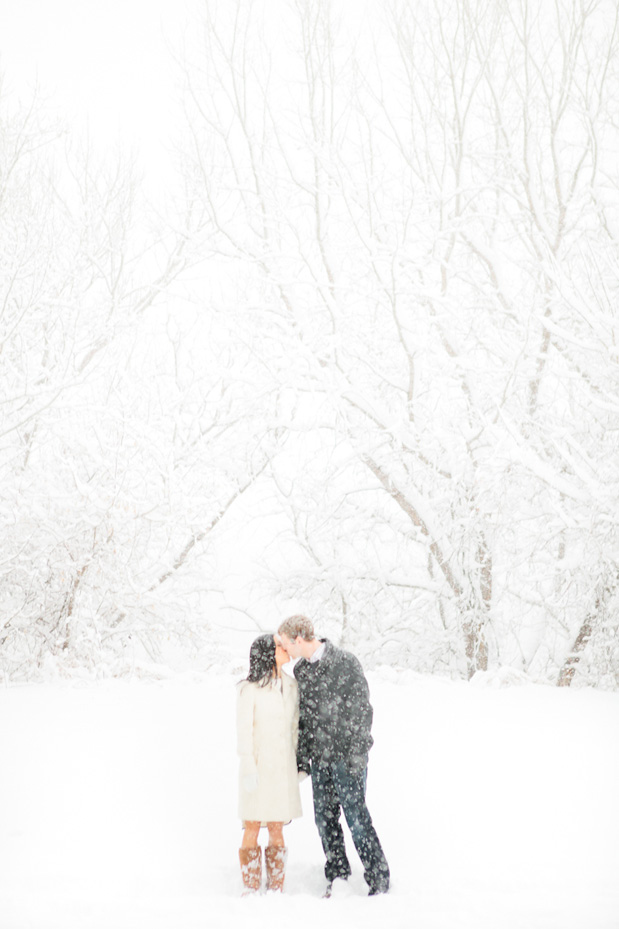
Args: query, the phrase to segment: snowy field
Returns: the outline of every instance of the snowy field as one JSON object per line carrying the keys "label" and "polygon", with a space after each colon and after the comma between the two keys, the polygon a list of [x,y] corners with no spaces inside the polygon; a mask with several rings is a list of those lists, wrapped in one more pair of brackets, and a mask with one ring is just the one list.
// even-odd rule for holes
{"label": "snowy field", "polygon": [[322,901],[322,855],[313,823],[310,783],[301,785],[305,817],[286,828],[290,857],[285,895],[240,899],[234,719],[234,674],[153,683],[51,684],[9,688],[0,692],[0,800],[0,929],[201,929],[205,927],[272,926],[441,929],[612,929],[619,927],[619,694],[523,686],[466,685],[383,670],[369,676],[375,713],[375,745],[370,757],[368,803],[392,869],[393,885],[389,896],[367,899],[359,861],[351,847],[352,877],[345,894]]}

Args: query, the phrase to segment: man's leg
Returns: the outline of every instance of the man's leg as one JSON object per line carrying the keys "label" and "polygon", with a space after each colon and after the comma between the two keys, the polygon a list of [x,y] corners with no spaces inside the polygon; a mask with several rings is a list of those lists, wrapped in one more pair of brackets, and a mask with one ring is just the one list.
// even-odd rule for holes
{"label": "man's leg", "polygon": [[389,888],[390,873],[388,865],[370,816],[365,800],[366,770],[352,770],[346,762],[340,762],[332,766],[334,785],[347,821],[357,851],[365,869],[364,876],[372,893],[386,892]]}
{"label": "man's leg", "polygon": [[321,766],[313,764],[311,771],[315,820],[326,856],[325,873],[326,879],[330,882],[339,877],[347,878],[351,873],[351,868],[346,855],[343,831],[339,821],[340,817],[340,804],[332,776],[331,767],[327,765]]}

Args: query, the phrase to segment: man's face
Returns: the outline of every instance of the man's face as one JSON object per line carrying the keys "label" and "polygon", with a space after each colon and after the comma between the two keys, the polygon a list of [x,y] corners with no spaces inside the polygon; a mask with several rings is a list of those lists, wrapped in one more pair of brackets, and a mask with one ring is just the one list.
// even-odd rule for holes
{"label": "man's face", "polygon": [[284,648],[288,653],[291,658],[297,658],[301,656],[300,647],[300,638],[290,639],[286,634],[281,634],[279,637]]}

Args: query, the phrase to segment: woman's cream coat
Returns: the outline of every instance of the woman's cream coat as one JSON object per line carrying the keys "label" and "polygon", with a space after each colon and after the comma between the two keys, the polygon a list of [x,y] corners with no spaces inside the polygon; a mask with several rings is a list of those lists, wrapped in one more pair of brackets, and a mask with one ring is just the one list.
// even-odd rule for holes
{"label": "woman's cream coat", "polygon": [[284,673],[281,678],[281,690],[276,684],[263,686],[243,680],[237,687],[237,732],[240,761],[239,784],[239,815],[243,821],[285,822],[302,815],[297,773],[296,752],[298,732],[298,688],[296,680]]}

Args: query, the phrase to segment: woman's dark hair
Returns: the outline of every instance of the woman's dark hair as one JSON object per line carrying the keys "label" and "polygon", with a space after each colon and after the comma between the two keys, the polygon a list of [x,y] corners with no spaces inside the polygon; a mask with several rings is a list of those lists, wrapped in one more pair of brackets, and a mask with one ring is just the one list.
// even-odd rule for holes
{"label": "woman's dark hair", "polygon": [[276,659],[275,660],[276,646],[273,634],[264,634],[255,639],[250,648],[248,681],[259,683],[263,686],[267,684],[273,677],[273,672],[277,670]]}

